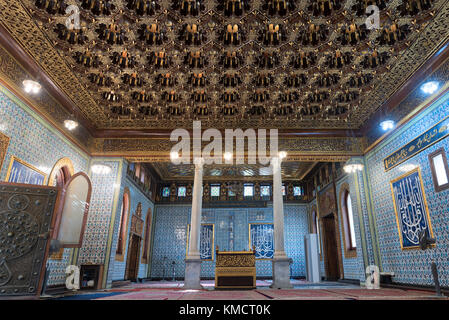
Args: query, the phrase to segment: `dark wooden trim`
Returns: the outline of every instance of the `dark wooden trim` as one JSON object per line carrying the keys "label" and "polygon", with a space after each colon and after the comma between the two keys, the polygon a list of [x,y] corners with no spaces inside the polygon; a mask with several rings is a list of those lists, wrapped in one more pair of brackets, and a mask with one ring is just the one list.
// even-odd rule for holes
{"label": "dark wooden trim", "polygon": [[53,81],[43,70],[28,53],[25,52],[21,46],[17,43],[4,26],[0,22],[0,45],[4,47],[21,66],[42,85],[55,100],[61,104],[69,113],[74,113],[77,119],[88,131],[92,136],[95,131],[95,127],[85,117],[75,104]]}
{"label": "dark wooden trim", "polygon": [[[174,130],[168,129],[97,129],[94,134],[94,138],[170,138],[171,132]],[[279,129],[279,137],[336,137],[362,137],[363,135],[360,130],[334,129]],[[224,137],[225,130],[219,130]],[[193,135],[193,130],[186,130],[192,135]],[[267,129],[267,134],[269,134],[269,129]],[[203,133],[206,130],[202,130]]]}
{"label": "dark wooden trim", "polygon": [[[430,163],[430,167],[432,175],[432,178],[434,186],[436,192],[440,192],[449,188],[449,168],[446,154],[444,149],[443,147],[429,154],[428,157]],[[448,183],[442,185],[438,185],[437,177],[435,167],[433,162],[433,158],[441,154],[442,156],[443,162],[448,180]]]}
{"label": "dark wooden trim", "polygon": [[404,82],[402,86],[384,102],[380,108],[374,113],[360,130],[363,136],[364,135],[380,124],[378,123],[386,116],[384,115],[395,108],[425,79],[440,67],[449,57],[449,40],[447,40],[429,59],[420,66],[418,70],[414,72],[412,76]]}

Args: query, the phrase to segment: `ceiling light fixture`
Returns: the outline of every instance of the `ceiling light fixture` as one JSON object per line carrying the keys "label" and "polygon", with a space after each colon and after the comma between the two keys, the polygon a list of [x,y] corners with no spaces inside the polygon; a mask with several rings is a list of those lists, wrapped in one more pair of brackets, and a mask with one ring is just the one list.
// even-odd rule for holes
{"label": "ceiling light fixture", "polygon": [[230,152],[225,152],[223,156],[225,160],[229,161],[232,160],[233,156],[234,155]]}
{"label": "ceiling light fixture", "polygon": [[351,159],[347,161],[343,168],[343,170],[347,173],[354,173],[358,171],[362,171],[364,167],[364,165],[359,160],[355,159]]}
{"label": "ceiling light fixture", "polygon": [[107,174],[111,173],[112,169],[110,166],[102,164],[96,164],[91,167],[92,172],[95,174],[107,175]]}
{"label": "ceiling light fixture", "polygon": [[439,82],[435,81],[429,81],[420,86],[421,91],[426,94],[432,94],[436,92],[438,90],[439,86]]}
{"label": "ceiling light fixture", "polygon": [[395,125],[395,122],[392,120],[385,120],[380,123],[380,125],[383,131],[387,131],[393,129]]}
{"label": "ceiling light fixture", "polygon": [[36,94],[40,92],[41,86],[38,82],[31,80],[24,80],[23,83],[24,88],[25,92],[30,93]]}
{"label": "ceiling light fixture", "polygon": [[363,165],[361,164],[347,164],[349,165],[345,165],[344,168],[343,168],[346,173],[351,173],[364,170],[363,169]]}
{"label": "ceiling light fixture", "polygon": [[75,121],[69,119],[64,121],[64,126],[70,131],[71,131],[78,127],[79,123]]}
{"label": "ceiling light fixture", "polygon": [[170,155],[171,160],[173,161],[179,159],[179,153],[177,152],[171,152]]}

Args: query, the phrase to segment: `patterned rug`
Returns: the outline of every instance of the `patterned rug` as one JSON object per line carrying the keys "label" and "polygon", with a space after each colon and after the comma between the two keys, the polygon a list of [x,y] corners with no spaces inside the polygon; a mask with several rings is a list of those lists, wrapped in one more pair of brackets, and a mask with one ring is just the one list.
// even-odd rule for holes
{"label": "patterned rug", "polygon": [[93,300],[102,298],[106,297],[110,297],[118,295],[122,295],[121,294],[120,292],[97,292],[99,293],[79,294],[71,295],[53,299],[56,300]]}
{"label": "patterned rug", "polygon": [[434,292],[430,291],[410,290],[384,288],[377,290],[368,290],[351,284],[328,282],[324,282],[317,284],[309,283],[303,280],[293,280],[292,283],[295,288],[278,290],[269,288],[271,280],[257,280],[257,290],[214,290],[214,280],[200,281],[204,289],[200,290],[186,290],[182,288],[184,282],[176,281],[154,281],[150,282],[133,284],[118,288],[109,289],[105,291],[71,295],[56,299],[61,300],[227,300],[231,301],[242,300],[353,300],[416,300],[435,299]]}

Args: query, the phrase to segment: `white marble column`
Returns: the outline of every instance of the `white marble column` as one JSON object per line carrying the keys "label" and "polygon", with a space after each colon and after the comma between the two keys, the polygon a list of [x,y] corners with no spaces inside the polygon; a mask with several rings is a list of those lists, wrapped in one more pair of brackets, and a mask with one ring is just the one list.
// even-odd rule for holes
{"label": "white marble column", "polygon": [[272,267],[273,281],[272,288],[292,288],[290,281],[290,261],[285,252],[284,245],[284,219],[283,200],[282,189],[281,166],[281,159],[278,157],[273,157],[271,163],[273,175],[273,208],[274,230],[274,244],[275,248],[274,257],[272,261]]}
{"label": "white marble column", "polygon": [[204,159],[200,158],[194,159],[195,165],[195,172],[192,199],[192,205],[189,238],[189,246],[186,261],[185,259],[186,267],[185,272],[184,289],[202,289],[200,282],[201,262],[199,249],[200,243],[201,213],[202,215],[202,192],[203,170]]}

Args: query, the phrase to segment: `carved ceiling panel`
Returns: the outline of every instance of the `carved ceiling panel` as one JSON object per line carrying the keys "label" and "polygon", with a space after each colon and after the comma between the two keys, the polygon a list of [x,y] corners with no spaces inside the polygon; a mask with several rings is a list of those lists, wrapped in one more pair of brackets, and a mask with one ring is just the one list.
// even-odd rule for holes
{"label": "carved ceiling panel", "polygon": [[[258,164],[228,165],[223,164],[221,165],[213,164],[213,165],[204,165],[203,178],[205,180],[242,180],[246,179],[253,180],[268,180],[272,179],[272,172],[269,165],[265,166]],[[194,165],[175,165],[169,162],[160,162],[156,163],[150,164],[164,181],[175,180],[193,180],[194,176]],[[282,177],[285,179],[301,179],[317,162],[303,162],[291,161],[282,163]]]}
{"label": "carved ceiling panel", "polygon": [[[191,128],[193,119],[202,120],[202,127],[229,128],[281,128],[292,129],[315,128],[359,128],[438,47],[448,36],[449,2],[444,0],[201,0],[152,0],[33,0],[11,1],[0,0],[1,22],[26,51],[33,57],[97,128],[158,129]],[[365,7],[376,3],[380,9],[380,29],[367,29]],[[80,29],[68,29],[65,24],[68,16],[65,9],[74,4],[80,12]]]}

